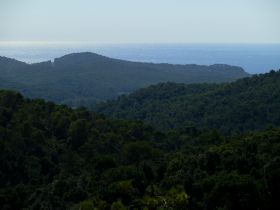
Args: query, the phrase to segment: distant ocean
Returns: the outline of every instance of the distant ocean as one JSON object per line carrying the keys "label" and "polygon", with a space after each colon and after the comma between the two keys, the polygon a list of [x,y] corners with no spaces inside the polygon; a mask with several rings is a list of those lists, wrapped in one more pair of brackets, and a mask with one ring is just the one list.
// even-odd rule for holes
{"label": "distant ocean", "polygon": [[104,55],[109,57],[135,61],[159,63],[182,64],[200,64],[204,65],[219,64],[225,64],[241,66],[249,73],[262,73],[270,71],[272,69],[280,69],[280,44],[137,44],[112,45],[65,43],[10,43],[0,42],[0,56],[5,56],[29,63],[41,62],[42,61],[51,60],[69,53],[78,52],[92,52]]}

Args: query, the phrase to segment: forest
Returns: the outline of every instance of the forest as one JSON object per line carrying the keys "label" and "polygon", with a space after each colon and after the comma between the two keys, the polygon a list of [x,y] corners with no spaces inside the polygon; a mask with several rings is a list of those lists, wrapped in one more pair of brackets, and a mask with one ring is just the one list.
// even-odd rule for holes
{"label": "forest", "polygon": [[[17,92],[1,90],[0,98],[0,209],[5,210],[26,209],[35,210],[39,209],[104,210],[175,210],[179,209],[202,210],[244,210],[253,209],[264,210],[275,209],[279,206],[280,184],[280,129],[264,120],[262,125],[241,133],[225,133],[204,124],[200,127],[191,126],[187,123],[179,129],[171,129],[164,132],[138,121],[115,119],[111,119],[102,114],[88,111],[84,108],[73,109],[63,105],[59,105],[39,99],[27,99]],[[265,82],[269,76],[271,81],[279,79],[279,71],[271,73],[220,86],[214,85],[209,86],[213,103],[218,94],[237,100],[240,88],[251,85],[251,91],[245,91],[243,97],[261,97],[262,93],[253,92],[260,91],[251,84]],[[199,94],[197,95],[209,94],[207,85],[190,86],[169,84],[150,87],[156,100],[160,101],[165,94],[176,99],[170,101],[180,102],[175,98],[184,92],[188,92],[179,100],[188,99],[187,95]],[[170,94],[163,88],[161,93],[156,91],[160,86],[169,87],[175,94]],[[280,107],[276,100],[271,100],[271,107]],[[233,97],[229,93],[229,86],[233,86],[232,93],[238,94]],[[279,112],[273,109],[276,121]],[[143,94],[142,101],[151,100]],[[267,89],[263,89],[264,95]],[[147,90],[141,90],[138,94]],[[217,100],[217,106],[221,103]]]}
{"label": "forest", "polygon": [[139,90],[129,95],[120,96],[119,98],[102,103],[91,108],[97,111],[118,119],[140,120],[162,131],[177,129],[184,129],[185,126],[193,126],[202,129],[216,129],[224,133],[243,133],[249,131],[256,131],[265,129],[271,126],[275,127],[280,126],[280,71],[276,71],[272,70],[271,72],[237,80],[231,83],[215,84],[192,84],[162,83]]}
{"label": "forest", "polygon": [[157,64],[136,62],[114,59],[93,53],[86,52],[82,53],[72,53],[53,60],[55,61],[49,61],[38,63],[29,64],[13,59],[0,56],[0,89],[11,89],[17,91],[30,98],[40,98],[62,104],[66,104],[72,107],[86,106],[89,107],[98,102],[118,97],[119,95],[131,93],[137,89],[147,87],[150,85],[169,81],[189,84],[190,83],[217,83],[233,81],[237,79],[251,76],[240,67],[221,64],[217,64],[208,66],[191,64],[185,65]]}
{"label": "forest", "polygon": [[174,1],[164,0],[0,0],[0,210],[280,210],[280,0],[180,0]]}

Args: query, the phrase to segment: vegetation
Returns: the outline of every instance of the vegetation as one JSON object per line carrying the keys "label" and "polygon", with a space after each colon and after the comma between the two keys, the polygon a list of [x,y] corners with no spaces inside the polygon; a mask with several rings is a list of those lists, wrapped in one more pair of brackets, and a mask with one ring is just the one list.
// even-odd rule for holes
{"label": "vegetation", "polygon": [[201,65],[180,65],[158,64],[131,62],[109,58],[99,55],[91,53],[77,53],[68,55],[55,59],[53,63],[52,61],[33,64],[28,64],[4,57],[0,57],[0,88],[5,89],[12,89],[20,92],[25,96],[33,98],[41,98],[61,104],[66,104],[73,107],[84,106],[90,106],[95,103],[108,99],[116,98],[118,95],[130,93],[137,89],[161,82],[199,83],[204,82],[214,83],[219,82],[226,82],[249,76],[242,68],[233,66],[223,65],[199,66]]}
{"label": "vegetation", "polygon": [[241,79],[235,82],[217,85],[205,84],[195,84],[190,85],[171,83],[164,83],[148,87],[126,96],[122,96],[115,100],[99,104],[94,110],[119,119],[140,120],[162,131],[173,129],[180,129],[184,130],[185,127],[192,126],[204,129],[217,129],[223,132],[230,133],[242,133],[247,131],[251,131],[265,129],[269,126],[280,126],[280,71],[271,71],[270,73],[259,75],[255,75],[249,78]]}
{"label": "vegetation", "polygon": [[[74,110],[65,106],[39,100],[24,99],[20,94],[10,91],[0,91],[0,209],[6,210],[21,209],[49,209],[114,210],[137,209],[145,210],[176,209],[204,210],[231,209],[245,210],[252,209],[277,209],[279,201],[280,189],[280,128],[271,128],[261,132],[255,132],[246,134],[225,136],[214,130],[199,130],[193,127],[185,127],[184,130],[161,133],[139,122],[116,120],[111,120],[101,115],[89,112],[82,108]],[[245,81],[249,84],[254,81],[266,80],[267,75],[237,82],[229,85],[235,87],[237,83],[243,89]],[[188,88],[191,95],[195,92],[203,92],[205,86],[186,86],[180,85],[183,89]],[[276,79],[279,73],[273,73]],[[210,87],[216,91],[215,85]],[[188,87],[195,87],[192,91]]]}

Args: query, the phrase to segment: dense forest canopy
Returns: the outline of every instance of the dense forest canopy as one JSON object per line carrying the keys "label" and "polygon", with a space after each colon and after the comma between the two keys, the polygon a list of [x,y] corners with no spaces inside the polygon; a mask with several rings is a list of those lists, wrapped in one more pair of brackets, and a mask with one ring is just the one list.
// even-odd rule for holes
{"label": "dense forest canopy", "polygon": [[84,106],[89,106],[97,102],[109,99],[115,98],[120,95],[130,93],[138,89],[162,82],[199,83],[207,82],[210,83],[217,83],[233,81],[236,79],[251,76],[240,67],[218,64],[209,66],[197,65],[181,65],[159,64],[132,62],[105,57],[94,53],[73,53],[54,60],[54,62],[49,61],[40,63],[31,64],[27,64],[10,58],[0,57],[0,88],[5,89],[12,89],[18,91],[24,95],[33,98],[41,98],[62,104],[67,104],[73,107]]}
{"label": "dense forest canopy", "polygon": [[[163,134],[140,122],[117,120],[111,120],[102,115],[90,112],[82,108],[74,110],[65,106],[39,100],[24,99],[20,94],[10,91],[0,91],[0,209],[6,210],[23,209],[38,210],[36,209],[111,210],[140,209],[160,210],[164,209],[217,210],[277,209],[279,205],[280,185],[280,128],[271,128],[261,132],[256,132],[239,135],[224,136],[216,130],[187,127],[180,131],[171,131]],[[201,94],[207,86],[187,86],[179,85],[184,93],[187,88],[190,94]],[[265,81],[267,76],[253,77],[253,81]],[[250,84],[250,79],[236,82],[242,86],[246,81]],[[275,81],[279,73],[270,73],[275,75]],[[211,85],[214,91],[217,86]]]}
{"label": "dense forest canopy", "polygon": [[139,90],[129,95],[121,96],[117,99],[100,104],[93,108],[97,111],[116,118],[134,120],[140,120],[162,131],[174,129],[183,129],[188,126],[198,127],[203,129],[206,128],[217,129],[227,133],[232,132],[241,132],[258,130],[267,128],[269,126],[280,126],[280,71],[272,71],[268,73],[241,79],[235,82],[222,84],[190,84],[190,85],[171,83],[163,83]]}
{"label": "dense forest canopy", "polygon": [[[91,112],[84,108],[73,109],[65,105],[59,105],[39,99],[26,99],[20,93],[9,90],[0,90],[0,209],[7,210],[21,209],[42,210],[50,209],[95,210],[175,210],[179,209],[200,210],[220,210],[277,209],[280,192],[280,71],[272,71],[266,74],[250,76],[239,67],[216,65],[209,66],[154,64],[131,62],[113,59],[90,53],[68,55],[51,62],[28,64],[11,59],[0,57],[0,87],[19,91],[30,98],[39,97],[60,103],[66,103],[72,106],[87,105],[98,112]],[[163,82],[139,90],[131,94],[93,106],[97,102],[159,82]],[[198,84],[184,84],[194,82]],[[236,81],[229,83],[220,82]]]}

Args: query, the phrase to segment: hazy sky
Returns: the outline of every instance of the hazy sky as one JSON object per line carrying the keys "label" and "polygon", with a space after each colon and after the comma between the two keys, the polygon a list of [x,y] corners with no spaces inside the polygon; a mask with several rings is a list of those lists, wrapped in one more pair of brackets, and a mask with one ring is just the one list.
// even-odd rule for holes
{"label": "hazy sky", "polygon": [[195,42],[212,43],[233,43],[241,43],[245,42],[254,43],[280,43],[280,0],[0,0],[0,41],[55,41],[110,43],[191,43]]}

